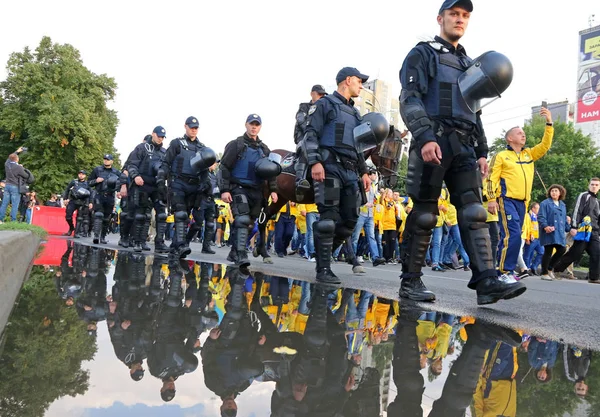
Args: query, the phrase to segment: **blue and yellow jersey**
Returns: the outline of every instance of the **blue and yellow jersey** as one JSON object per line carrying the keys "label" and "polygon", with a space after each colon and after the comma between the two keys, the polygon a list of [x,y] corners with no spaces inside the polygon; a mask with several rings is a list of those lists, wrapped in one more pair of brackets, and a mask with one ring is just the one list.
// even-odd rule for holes
{"label": "blue and yellow jersey", "polygon": [[534,174],[534,161],[539,159],[547,153],[551,146],[554,133],[554,128],[546,125],[545,130],[541,143],[531,148],[524,148],[519,154],[509,148],[500,152],[493,157],[490,164],[490,168],[489,181],[487,185],[486,194],[489,200],[495,199],[499,197],[504,197],[527,202],[530,198]]}

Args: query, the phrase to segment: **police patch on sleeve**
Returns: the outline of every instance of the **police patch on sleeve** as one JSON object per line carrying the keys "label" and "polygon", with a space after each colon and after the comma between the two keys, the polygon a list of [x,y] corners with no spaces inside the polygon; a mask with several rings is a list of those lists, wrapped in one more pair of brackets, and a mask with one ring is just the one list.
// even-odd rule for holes
{"label": "police patch on sleeve", "polygon": [[312,115],[315,111],[316,109],[316,105],[313,105],[309,108],[308,115]]}

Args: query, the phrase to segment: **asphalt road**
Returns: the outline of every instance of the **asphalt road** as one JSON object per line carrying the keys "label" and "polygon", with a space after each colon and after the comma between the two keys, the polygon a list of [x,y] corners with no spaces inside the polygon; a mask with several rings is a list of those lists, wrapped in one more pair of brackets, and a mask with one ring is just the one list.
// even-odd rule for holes
{"label": "asphalt road", "polygon": [[[475,292],[467,288],[470,272],[452,271],[442,273],[432,272],[430,267],[423,269],[425,285],[437,295],[437,301],[433,303],[420,303],[424,308],[458,315],[469,315],[504,326],[522,330],[526,333],[542,336],[554,340],[561,340],[584,347],[600,350],[600,334],[596,320],[600,317],[600,285],[590,284],[582,280],[571,280],[543,281],[538,277],[528,277],[524,281],[529,289],[518,298],[483,307],[477,307]],[[351,266],[345,263],[334,263],[331,268],[341,279],[343,286],[367,290],[379,296],[398,300],[400,265],[385,265],[374,268],[370,263],[363,264],[367,273],[358,275],[352,273]],[[268,274],[308,281],[314,281],[314,264],[296,255],[283,258],[273,257],[273,264],[264,264],[261,258],[251,258],[252,264],[250,269]],[[230,248],[215,248],[216,255],[202,254],[200,244],[191,243],[192,252],[187,258],[198,261],[227,264],[226,257]],[[116,235],[110,235],[109,244],[100,246],[118,250]],[[91,238],[76,240],[82,243],[92,244]]]}

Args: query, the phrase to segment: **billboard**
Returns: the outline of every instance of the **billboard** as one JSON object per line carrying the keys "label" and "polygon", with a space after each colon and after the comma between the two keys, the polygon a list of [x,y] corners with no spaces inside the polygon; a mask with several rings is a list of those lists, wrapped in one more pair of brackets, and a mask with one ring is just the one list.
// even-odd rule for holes
{"label": "billboard", "polygon": [[579,51],[576,112],[575,119],[576,123],[584,123],[598,121],[600,120],[600,26],[595,27],[579,32]]}

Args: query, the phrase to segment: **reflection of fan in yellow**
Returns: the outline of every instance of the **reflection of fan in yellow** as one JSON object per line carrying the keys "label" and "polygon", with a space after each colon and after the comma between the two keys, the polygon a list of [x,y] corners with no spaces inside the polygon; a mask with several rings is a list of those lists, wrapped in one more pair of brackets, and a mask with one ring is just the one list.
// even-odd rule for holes
{"label": "reflection of fan in yellow", "polygon": [[282,354],[292,356],[297,354],[297,350],[290,347],[284,346],[281,346],[273,348],[273,352],[278,354]]}
{"label": "reflection of fan in yellow", "polygon": [[584,53],[589,54],[587,53],[591,53],[593,59],[600,59],[600,36],[595,37],[584,40]]}

